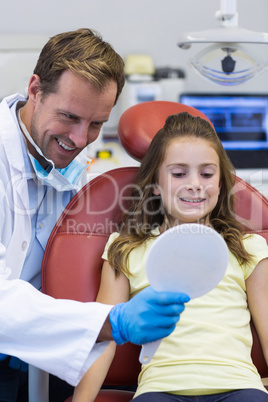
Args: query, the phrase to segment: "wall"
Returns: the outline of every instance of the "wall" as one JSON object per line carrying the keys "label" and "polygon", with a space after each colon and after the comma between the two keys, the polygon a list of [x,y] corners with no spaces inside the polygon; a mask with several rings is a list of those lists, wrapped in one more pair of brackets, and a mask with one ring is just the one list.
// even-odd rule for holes
{"label": "wall", "polygon": [[[109,43],[124,57],[129,53],[145,53],[151,55],[157,67],[165,66],[182,67],[187,73],[186,89],[193,90],[217,91],[226,89],[204,81],[188,68],[187,59],[192,55],[193,51],[185,51],[178,48],[176,44],[180,32],[213,28],[218,26],[214,14],[220,7],[220,0],[167,0],[158,2],[154,0],[81,0],[46,0],[42,2],[38,0],[11,1],[0,0],[0,13],[1,17],[0,34],[41,34],[48,37],[62,31],[70,30],[82,27],[88,27],[98,30]],[[239,25],[248,29],[268,32],[268,0],[237,0],[237,10],[239,14]],[[234,91],[268,92],[268,73],[266,72],[259,77],[246,84],[234,87]],[[263,58],[268,62],[268,44],[261,51]]]}

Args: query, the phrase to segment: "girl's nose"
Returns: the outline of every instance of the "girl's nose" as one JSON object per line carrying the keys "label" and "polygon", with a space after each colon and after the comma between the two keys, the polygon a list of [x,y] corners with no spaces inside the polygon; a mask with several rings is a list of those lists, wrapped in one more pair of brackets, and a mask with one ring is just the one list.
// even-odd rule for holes
{"label": "girl's nose", "polygon": [[202,190],[203,187],[198,176],[194,175],[194,176],[189,177],[189,181],[186,185],[187,190],[198,191]]}

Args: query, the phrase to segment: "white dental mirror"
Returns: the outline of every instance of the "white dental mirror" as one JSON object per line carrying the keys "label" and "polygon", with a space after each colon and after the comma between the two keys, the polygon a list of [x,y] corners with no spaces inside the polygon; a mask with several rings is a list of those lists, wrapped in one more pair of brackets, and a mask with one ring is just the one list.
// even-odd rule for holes
{"label": "white dental mirror", "polygon": [[[150,284],[155,290],[160,291],[182,292],[189,295],[191,299],[199,297],[205,294],[217,286],[217,285],[223,277],[228,264],[228,249],[226,244],[222,237],[213,228],[199,224],[183,224],[174,227],[166,231],[156,239],[149,251],[146,263],[146,272]],[[162,339],[143,345],[139,359],[142,364],[149,363],[157,349]]]}

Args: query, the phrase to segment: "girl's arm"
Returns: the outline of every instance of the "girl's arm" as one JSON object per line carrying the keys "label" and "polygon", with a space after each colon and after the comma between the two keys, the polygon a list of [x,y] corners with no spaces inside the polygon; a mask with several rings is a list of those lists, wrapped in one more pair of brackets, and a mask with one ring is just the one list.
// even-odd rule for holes
{"label": "girl's arm", "polygon": [[267,364],[268,366],[268,260],[267,258],[259,262],[252,273],[246,281],[246,287],[247,291],[249,308],[251,313],[252,318],[258,334],[264,355]]}
{"label": "girl's arm", "polygon": [[[115,354],[116,344],[112,341],[106,349],[105,351],[91,367],[80,382],[78,386],[76,387],[73,398],[73,402],[93,402],[95,399],[99,391],[106,376]],[[99,290],[96,301],[102,303],[113,305],[130,300],[129,299],[129,281],[123,273],[116,277],[113,270],[107,261],[105,261],[102,268],[101,281]]]}

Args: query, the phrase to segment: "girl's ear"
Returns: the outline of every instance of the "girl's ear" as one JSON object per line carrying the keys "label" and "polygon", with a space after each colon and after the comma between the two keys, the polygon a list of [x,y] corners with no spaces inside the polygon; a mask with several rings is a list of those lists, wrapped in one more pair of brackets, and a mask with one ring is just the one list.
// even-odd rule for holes
{"label": "girl's ear", "polygon": [[161,195],[161,193],[159,188],[157,185],[153,187],[153,194],[156,195]]}

